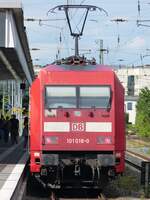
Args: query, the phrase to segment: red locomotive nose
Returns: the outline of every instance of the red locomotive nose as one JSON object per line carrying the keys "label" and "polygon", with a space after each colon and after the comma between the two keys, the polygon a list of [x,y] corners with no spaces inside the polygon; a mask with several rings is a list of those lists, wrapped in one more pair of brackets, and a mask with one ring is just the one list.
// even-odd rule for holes
{"label": "red locomotive nose", "polygon": [[[124,151],[125,147],[124,126],[124,91],[122,86],[113,71],[104,66],[98,65],[94,65],[91,70],[91,65],[79,66],[75,66],[75,70],[70,70],[71,66],[70,65],[65,70],[66,64],[61,65],[51,65],[42,70],[37,78],[32,85],[30,95],[31,93],[31,117],[30,152],[31,156],[30,161],[30,167],[31,173],[38,177],[40,180],[50,184],[50,186],[56,186],[56,183],[61,183],[63,187],[69,184],[80,185],[82,181],[83,186],[90,187],[95,187],[95,184],[99,183],[102,176],[104,175],[108,176],[108,172],[113,171],[115,175],[124,172]],[[79,162],[72,163],[71,160],[76,160],[79,159]],[[83,164],[82,160],[87,161]]]}

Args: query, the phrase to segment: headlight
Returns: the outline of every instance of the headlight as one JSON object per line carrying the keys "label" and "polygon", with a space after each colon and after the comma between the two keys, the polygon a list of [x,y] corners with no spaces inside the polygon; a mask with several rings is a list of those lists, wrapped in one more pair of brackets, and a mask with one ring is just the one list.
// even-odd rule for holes
{"label": "headlight", "polygon": [[58,137],[56,136],[45,136],[44,139],[45,143],[43,144],[58,144]]}
{"label": "headlight", "polygon": [[97,139],[97,144],[112,144],[112,136],[98,136]]}
{"label": "headlight", "polygon": [[121,158],[121,152],[116,152],[116,158]]}

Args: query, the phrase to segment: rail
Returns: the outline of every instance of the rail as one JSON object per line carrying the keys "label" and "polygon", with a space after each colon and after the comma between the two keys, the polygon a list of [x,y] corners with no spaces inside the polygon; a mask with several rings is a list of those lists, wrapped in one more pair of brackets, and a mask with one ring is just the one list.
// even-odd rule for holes
{"label": "rail", "polygon": [[141,177],[141,185],[143,186],[145,193],[145,197],[148,198],[150,197],[150,168],[150,159],[147,157],[138,153],[130,151],[131,150],[127,150],[126,153],[125,158],[125,162],[130,166],[131,166],[137,170],[140,171]]}
{"label": "rail", "polygon": [[108,200],[107,196],[106,198],[105,195],[103,193],[99,193],[97,197],[96,198],[90,197],[91,198],[87,197],[86,198],[84,197],[80,198],[82,197],[79,198],[79,197],[74,198],[74,197],[69,198],[71,197],[60,198],[62,197],[56,196],[58,195],[54,193],[56,192],[52,191],[50,196],[50,200],[68,200],[68,198],[73,200],[74,199],[79,200],[83,199],[81,200]]}

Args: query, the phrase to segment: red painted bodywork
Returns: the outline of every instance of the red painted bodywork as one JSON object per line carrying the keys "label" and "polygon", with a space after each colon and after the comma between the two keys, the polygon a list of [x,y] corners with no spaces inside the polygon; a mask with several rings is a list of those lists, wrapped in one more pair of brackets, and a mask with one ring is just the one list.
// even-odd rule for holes
{"label": "red painted bodywork", "polygon": [[[120,82],[112,69],[107,66],[96,65],[92,71],[92,65],[90,71],[84,71],[84,65],[82,70],[65,70],[63,67],[55,65],[48,65],[47,67],[43,68],[40,72],[38,76],[34,81],[31,87],[30,94],[30,117],[31,121],[30,128],[30,155],[31,153],[30,168],[31,172],[40,172],[41,165],[35,164],[35,159],[34,152],[42,152],[43,150],[52,151],[113,151],[115,155],[115,153],[121,153],[121,161],[119,165],[116,165],[116,172],[120,173],[124,171],[124,153],[125,149],[124,120],[124,90]],[[45,85],[107,85],[111,86],[112,96],[111,109],[109,110],[87,108],[89,109],[57,109],[57,117],[44,117],[44,101]],[[80,132],[76,133],[72,132],[66,133],[60,133],[56,132],[50,133],[44,133],[43,128],[43,122],[54,122],[112,122],[112,133],[92,133]],[[113,138],[113,144],[97,144],[96,137],[102,135],[111,135]],[[58,144],[47,145],[43,145],[43,136],[45,135],[58,136]],[[89,144],[67,144],[66,141],[67,138],[78,138],[89,139]],[[81,110],[83,116],[79,117],[73,115],[73,110]],[[90,111],[94,113],[94,118],[89,115]],[[69,114],[69,118],[66,117],[66,112],[70,113]]]}

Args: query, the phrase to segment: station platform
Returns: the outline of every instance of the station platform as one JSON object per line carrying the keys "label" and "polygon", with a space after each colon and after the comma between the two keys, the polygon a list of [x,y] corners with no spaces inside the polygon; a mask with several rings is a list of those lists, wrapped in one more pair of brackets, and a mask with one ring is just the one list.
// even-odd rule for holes
{"label": "station platform", "polygon": [[17,186],[18,182],[19,182],[23,172],[25,168],[26,163],[28,159],[28,151],[23,149],[23,138],[19,138],[18,143],[18,144],[11,145],[11,143],[5,144],[1,139],[0,142],[0,199],[3,200],[8,200],[13,199],[12,196],[13,196]]}

